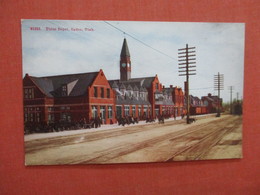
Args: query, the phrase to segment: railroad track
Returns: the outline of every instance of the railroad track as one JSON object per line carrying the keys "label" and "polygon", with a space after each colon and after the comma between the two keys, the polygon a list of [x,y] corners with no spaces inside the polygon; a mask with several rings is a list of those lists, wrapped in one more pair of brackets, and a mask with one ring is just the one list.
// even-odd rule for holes
{"label": "railroad track", "polygon": [[145,124],[133,126],[127,126],[117,129],[106,130],[102,131],[90,132],[86,132],[74,135],[62,136],[47,138],[33,140],[27,141],[25,143],[25,152],[28,153],[46,149],[46,148],[50,148],[59,147],[67,145],[71,145],[79,143],[80,142],[75,142],[79,137],[83,137],[85,138],[81,140],[86,140],[87,142],[94,141],[101,139],[115,137],[124,136],[128,134],[132,134],[145,131],[149,131],[150,127],[155,125],[159,127],[165,127],[180,124],[185,124],[185,121],[181,120],[177,120],[179,121],[168,121],[164,124],[152,123]]}
{"label": "railroad track", "polygon": [[[213,120],[212,122],[204,124],[196,125],[196,129],[194,129],[194,126],[189,127],[184,130],[186,131],[179,131],[174,133],[170,133],[143,141],[129,145],[126,144],[126,143],[118,145],[115,147],[108,148],[105,150],[95,153],[95,155],[91,157],[87,156],[83,156],[79,159],[75,160],[69,162],[69,164],[86,164],[105,163],[108,161],[110,161],[115,158],[129,154],[145,148],[152,147],[152,146],[161,142],[164,142],[165,140],[169,140],[174,143],[186,136],[190,136],[206,129],[214,123],[215,123]],[[169,158],[168,158],[163,161],[171,161],[173,160],[175,156],[179,155],[189,150],[191,150],[197,147],[205,141],[209,141],[210,138],[215,136],[219,133],[217,131],[211,130],[208,133],[209,129],[206,134],[201,137],[197,138],[199,141],[191,146],[185,147],[181,149],[181,150],[174,154]],[[224,135],[221,133],[217,136],[220,138]],[[222,119],[221,118],[223,124],[227,120]],[[233,119],[229,121],[233,123]],[[223,130],[223,132],[228,132],[225,130]],[[214,142],[211,144],[213,145],[216,143]],[[219,127],[217,127],[218,129],[219,131]],[[221,128],[224,129],[226,128]]]}
{"label": "railroad track", "polygon": [[166,160],[166,162],[178,160],[178,157],[185,157],[185,160],[200,160],[204,159],[204,156],[209,152],[211,148],[218,144],[221,140],[226,134],[230,133],[240,125],[241,125],[241,121],[235,121],[233,125],[229,127],[224,127],[212,130],[210,133],[206,134],[202,137],[201,136],[199,141],[189,146],[185,147]]}

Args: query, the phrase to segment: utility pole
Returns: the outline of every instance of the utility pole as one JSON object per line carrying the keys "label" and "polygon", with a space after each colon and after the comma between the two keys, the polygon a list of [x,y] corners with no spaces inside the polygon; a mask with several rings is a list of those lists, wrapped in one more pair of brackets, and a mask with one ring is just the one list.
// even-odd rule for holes
{"label": "utility pole", "polygon": [[229,86],[230,94],[230,114],[232,114],[232,105],[233,107],[232,102],[232,95],[234,88],[234,86]]}
{"label": "utility pole", "polygon": [[[178,59],[179,57],[179,76],[186,76],[186,89],[185,93],[186,97],[187,104],[186,102],[187,108],[187,124],[191,123],[190,122],[189,118],[190,116],[190,105],[189,88],[189,76],[192,75],[196,75],[195,71],[197,70],[195,69],[196,65],[190,65],[192,64],[196,64],[195,60],[197,59],[192,57],[194,57],[196,56],[195,51],[195,47],[188,47],[188,45],[187,43],[185,48],[182,48],[177,50],[181,52],[177,53],[179,54]],[[190,58],[191,56],[192,58]]]}
{"label": "utility pole", "polygon": [[237,102],[239,102],[239,92],[237,92]]}
{"label": "utility pole", "polygon": [[220,90],[223,90],[224,88],[224,75],[219,73],[219,71],[217,75],[214,75],[214,90],[217,90],[218,92],[218,104],[217,115],[215,116],[220,117]]}

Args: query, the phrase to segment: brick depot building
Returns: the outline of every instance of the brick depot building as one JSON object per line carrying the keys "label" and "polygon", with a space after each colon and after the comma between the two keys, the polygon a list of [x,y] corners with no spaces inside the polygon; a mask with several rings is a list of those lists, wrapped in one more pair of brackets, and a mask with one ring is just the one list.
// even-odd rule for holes
{"label": "brick depot building", "polygon": [[114,93],[109,84],[102,70],[96,72],[77,74],[42,77],[33,77],[26,74],[23,81],[24,91],[24,118],[25,122],[44,123],[63,121],[70,122],[79,122],[82,120],[88,121],[92,118],[99,116],[102,118],[102,122],[107,124],[115,122],[115,102]]}
{"label": "brick depot building", "polygon": [[36,77],[26,74],[23,80],[24,96],[24,117],[25,123],[50,123],[63,121],[68,122],[79,122],[83,120],[88,122],[95,117],[101,117],[103,124],[111,124],[117,122],[117,118],[129,116],[137,117],[143,119],[150,117],[154,118],[162,114],[166,115],[170,117],[174,116],[180,116],[183,111],[183,106],[184,98],[181,88],[173,88],[171,87],[167,90],[163,88],[157,75],[149,77],[131,78],[131,70],[132,66],[128,47],[126,39],[124,39],[120,57],[120,79],[116,80],[107,80],[105,75],[102,69],[98,72],[64,75],[41,77]]}

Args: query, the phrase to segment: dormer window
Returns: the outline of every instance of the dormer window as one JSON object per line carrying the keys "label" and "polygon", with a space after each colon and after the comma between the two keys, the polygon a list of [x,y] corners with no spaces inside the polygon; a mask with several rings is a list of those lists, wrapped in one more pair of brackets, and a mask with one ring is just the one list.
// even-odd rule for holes
{"label": "dormer window", "polygon": [[67,90],[67,85],[63,85],[62,88],[62,96],[67,96],[68,95]]}

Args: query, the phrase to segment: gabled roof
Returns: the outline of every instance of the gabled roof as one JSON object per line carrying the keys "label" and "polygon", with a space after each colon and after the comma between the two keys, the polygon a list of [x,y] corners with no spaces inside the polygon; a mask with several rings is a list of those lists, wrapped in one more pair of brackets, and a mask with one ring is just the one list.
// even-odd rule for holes
{"label": "gabled roof", "polygon": [[116,82],[113,82],[112,87],[114,89],[118,88],[118,86]]}
{"label": "gabled roof", "polygon": [[127,89],[127,90],[131,90],[132,92],[133,89],[130,84],[129,86],[128,84]]}
{"label": "gabled roof", "polygon": [[90,73],[73,74],[65,75],[52,76],[42,77],[37,77],[29,76],[34,83],[49,97],[61,97],[62,95],[62,86],[66,85],[69,89],[68,89],[70,93],[69,92],[68,96],[80,96],[85,94],[87,90],[87,87],[91,85],[98,74],[100,72],[92,72]]}
{"label": "gabled roof", "polygon": [[135,85],[134,86],[133,91],[139,91],[138,87]]}
{"label": "gabled roof", "polygon": [[126,89],[125,85],[123,83],[120,85],[120,89]]}

